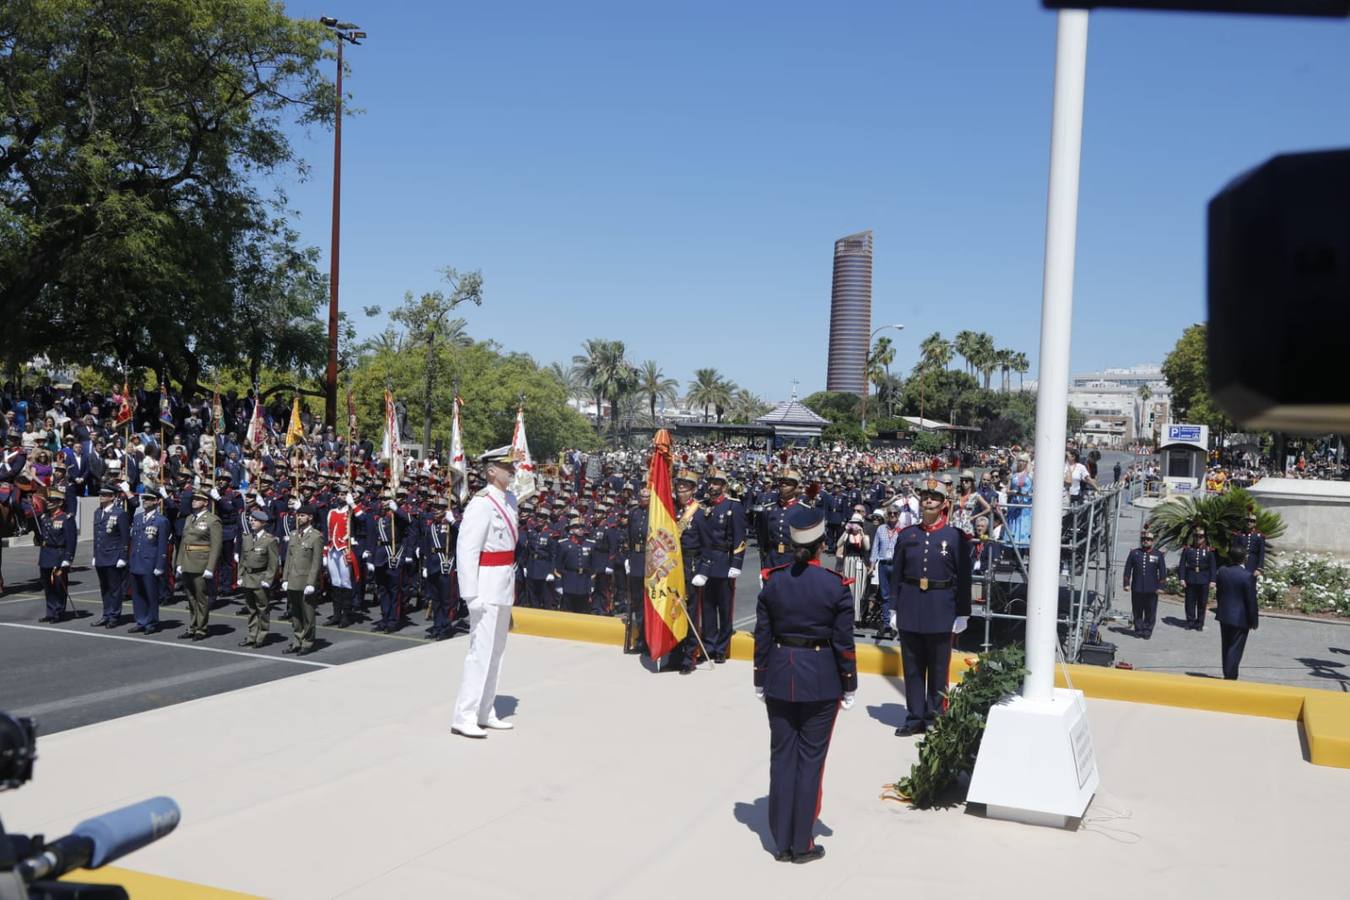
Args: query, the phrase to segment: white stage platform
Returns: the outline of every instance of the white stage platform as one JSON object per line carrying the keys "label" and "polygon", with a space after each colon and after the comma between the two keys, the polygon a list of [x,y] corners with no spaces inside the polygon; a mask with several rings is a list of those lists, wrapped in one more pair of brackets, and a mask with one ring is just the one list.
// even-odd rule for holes
{"label": "white stage platform", "polygon": [[160,793],[180,802],[184,823],[168,838],[122,861],[127,868],[268,897],[306,898],[875,897],[941,887],[975,897],[1227,897],[1344,896],[1344,811],[1350,808],[1350,773],[1303,762],[1297,723],[1104,701],[1088,701],[1103,782],[1080,831],[1065,832],[987,820],[958,808],[918,812],[878,796],[914,759],[914,740],[893,737],[903,700],[899,682],[864,676],[856,708],[840,715],[827,768],[822,816],[825,859],[803,867],[773,862],[766,822],[768,732],[763,708],[753,696],[749,665],[735,662],[687,677],[651,674],[613,647],[513,635],[508,646],[499,711],[518,727],[475,742],[449,734],[451,703],[467,641],[461,638],[41,738],[36,780],[21,791],[0,795],[0,812],[11,829],[58,835],[83,817]]}

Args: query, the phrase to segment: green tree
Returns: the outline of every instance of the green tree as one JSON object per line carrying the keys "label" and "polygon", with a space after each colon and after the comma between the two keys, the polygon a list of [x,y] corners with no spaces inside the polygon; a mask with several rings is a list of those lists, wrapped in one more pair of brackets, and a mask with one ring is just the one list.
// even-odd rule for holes
{"label": "green tree", "polygon": [[638,380],[637,372],[625,356],[626,348],[621,340],[589,339],[583,343],[583,353],[573,356],[573,364],[580,378],[595,398],[597,405],[597,429],[603,433],[605,403],[609,401],[612,421],[615,415],[617,398],[635,388]]}
{"label": "green tree", "polygon": [[1231,422],[1220,410],[1214,401],[1209,386],[1207,366],[1207,327],[1202,323],[1187,328],[1162,364],[1162,372],[1171,391],[1171,414],[1174,421],[1208,425],[1220,431],[1231,430]]}
{"label": "green tree", "polygon": [[717,421],[720,422],[725,409],[731,403],[735,386],[714,368],[701,368],[696,370],[694,379],[690,381],[686,397],[686,403],[703,409],[705,422],[709,417],[710,409],[716,411]]}
{"label": "green tree", "polygon": [[989,390],[993,371],[998,367],[998,354],[992,337],[986,333],[981,332],[976,335],[971,362],[974,369],[980,373],[983,379],[983,386],[985,390]]}
{"label": "green tree", "polygon": [[1029,360],[1026,354],[1020,351],[1016,351],[1013,355],[1011,369],[1019,375],[1019,391],[1025,390],[1022,378],[1029,370]]}
{"label": "green tree", "polygon": [[953,343],[954,352],[962,357],[967,373],[974,374],[974,369],[972,363],[977,351],[977,336],[975,332],[970,330],[961,330],[955,337]]}
{"label": "green tree", "polygon": [[645,395],[648,401],[648,410],[652,423],[656,422],[656,407],[659,399],[673,404],[677,399],[678,381],[665,375],[659,364],[653,360],[647,360],[638,368],[638,383],[640,391]]}
{"label": "green tree", "polygon": [[920,356],[913,372],[916,378],[911,380],[918,382],[920,399],[919,404],[919,416],[923,419],[925,410],[925,390],[929,373],[945,370],[952,357],[953,351],[952,344],[942,337],[941,332],[934,332],[922,341],[919,346]]}
{"label": "green tree", "polygon": [[811,394],[802,400],[803,405],[812,411],[836,425],[846,425],[856,428],[860,426],[861,398],[853,392],[821,391]]}
{"label": "green tree", "polygon": [[766,413],[772,408],[768,403],[747,389],[742,388],[736,390],[728,410],[728,416],[732,422],[741,423],[750,423]]}
{"label": "green tree", "polygon": [[[295,248],[295,236],[276,222],[285,197],[265,198],[255,186],[279,180],[301,167],[287,135],[292,125],[330,122],[336,105],[332,84],[321,76],[325,31],[318,23],[291,19],[278,0],[10,0],[0,6],[0,94],[6,98],[0,135],[0,321],[6,322],[6,355],[44,353],[55,361],[87,361],[93,356],[170,372],[192,389],[203,371],[244,360],[241,296],[262,297],[286,286],[259,284],[248,251],[279,242],[296,255],[287,264],[312,269],[312,257]],[[307,327],[285,336],[290,345],[274,355],[310,362]],[[293,273],[303,298],[313,293],[314,272]]]}

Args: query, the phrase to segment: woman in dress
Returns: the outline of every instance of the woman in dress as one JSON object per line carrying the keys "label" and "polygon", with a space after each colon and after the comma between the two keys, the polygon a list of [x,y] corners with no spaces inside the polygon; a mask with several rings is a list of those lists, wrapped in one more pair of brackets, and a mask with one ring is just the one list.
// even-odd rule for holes
{"label": "woman in dress", "polygon": [[867,588],[867,575],[871,545],[868,536],[864,530],[864,519],[861,513],[854,512],[841,533],[835,548],[835,556],[839,563],[839,571],[847,580],[854,599],[855,618],[861,622],[866,611],[862,604]]}
{"label": "woman in dress", "polygon": [[974,534],[974,521],[979,516],[992,517],[992,509],[987,501],[978,492],[975,487],[975,476],[972,470],[966,469],[961,473],[957,499],[952,504],[950,523],[970,535]]}
{"label": "woman in dress", "polygon": [[1005,537],[1006,542],[1022,546],[1029,545],[1031,529],[1031,509],[1033,482],[1032,477],[1028,471],[1028,458],[1025,453],[1017,458],[1016,471],[1009,481],[1006,511],[1007,531]]}

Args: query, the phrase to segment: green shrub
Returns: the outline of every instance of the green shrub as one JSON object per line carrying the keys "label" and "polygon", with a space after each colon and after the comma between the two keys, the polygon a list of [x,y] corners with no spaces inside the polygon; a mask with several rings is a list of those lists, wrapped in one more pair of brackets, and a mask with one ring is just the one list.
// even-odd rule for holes
{"label": "green shrub", "polygon": [[1265,607],[1279,609],[1295,609],[1307,613],[1328,613],[1345,616],[1350,614],[1350,565],[1330,556],[1306,553],[1294,553],[1275,561],[1269,561],[1258,584],[1258,602]]}

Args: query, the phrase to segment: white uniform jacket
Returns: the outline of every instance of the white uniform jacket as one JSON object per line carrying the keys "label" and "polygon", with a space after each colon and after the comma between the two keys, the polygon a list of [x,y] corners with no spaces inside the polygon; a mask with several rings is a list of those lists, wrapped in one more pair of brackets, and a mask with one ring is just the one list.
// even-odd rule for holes
{"label": "white uniform jacket", "polygon": [[[477,598],[478,602],[501,606],[513,606],[515,594],[515,572],[514,559],[518,538],[518,518],[517,501],[513,493],[488,486],[474,496],[466,507],[459,530],[456,549],[460,595],[466,599]],[[489,559],[510,560],[504,563],[485,564],[484,554]]]}

